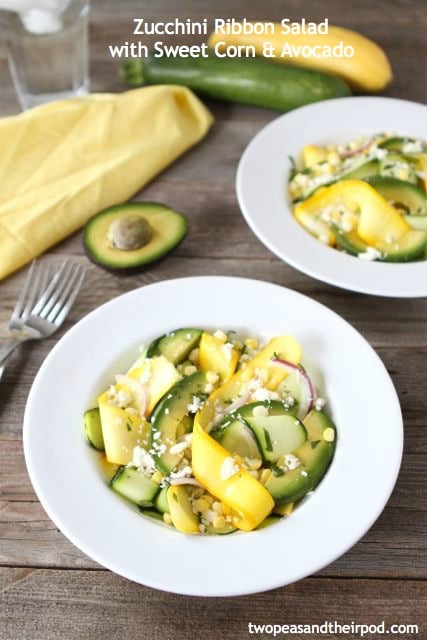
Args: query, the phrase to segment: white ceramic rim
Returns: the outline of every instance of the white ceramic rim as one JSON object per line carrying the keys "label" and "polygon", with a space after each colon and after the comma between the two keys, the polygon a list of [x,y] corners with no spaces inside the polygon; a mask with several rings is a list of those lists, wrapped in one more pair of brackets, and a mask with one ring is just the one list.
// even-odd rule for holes
{"label": "white ceramic rim", "polygon": [[427,107],[421,104],[398,99],[378,97],[353,97],[325,101],[309,105],[280,116],[265,127],[253,138],[242,155],[237,171],[236,184],[238,202],[248,224],[260,241],[274,254],[295,268],[321,281],[350,290],[373,295],[393,297],[427,297],[427,260],[409,263],[394,263],[366,262],[328,247],[316,240],[297,223],[290,211],[290,202],[287,192],[287,179],[291,166],[288,156],[297,157],[305,144],[325,144],[353,139],[360,135],[369,135],[384,131],[394,131],[399,135],[415,136],[427,139]]}
{"label": "white ceramic rim", "polygon": [[[30,478],[41,503],[51,519],[69,540],[96,562],[129,579],[165,591],[198,596],[225,596],[249,594],[283,586],[312,574],[342,555],[362,537],[384,509],[399,472],[403,440],[402,419],[398,400],[392,381],[377,354],[354,328],[328,308],[297,292],[261,281],[216,276],[177,279],[149,285],[117,297],[86,316],[69,331],[50,352],[39,371],[30,392],[24,419],[24,452]],[[134,359],[137,345],[175,327],[192,325],[242,329],[267,336],[293,333],[304,347],[309,369],[327,400],[338,429],[337,449],[329,471],[315,492],[288,519],[260,531],[222,536],[186,536],[142,516],[118,498],[105,484],[93,459],[95,454],[85,442],[80,429],[81,416],[110,381],[113,373],[124,370]]]}

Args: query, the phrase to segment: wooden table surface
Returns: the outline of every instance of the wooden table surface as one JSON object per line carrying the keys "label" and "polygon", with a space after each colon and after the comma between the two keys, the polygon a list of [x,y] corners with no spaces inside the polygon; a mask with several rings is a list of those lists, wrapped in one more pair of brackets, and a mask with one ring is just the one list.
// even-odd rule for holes
{"label": "wooden table surface", "polygon": [[[150,184],[138,197],[167,203],[189,215],[190,233],[178,250],[145,273],[124,279],[107,273],[89,263],[83,252],[80,232],[43,256],[45,262],[54,262],[70,255],[87,267],[86,285],[62,330],[51,339],[25,346],[13,358],[0,386],[0,640],[135,638],[163,639],[226,638],[231,640],[249,637],[247,623],[320,623],[325,620],[423,624],[427,602],[425,589],[427,545],[426,534],[427,439],[426,434],[426,299],[404,300],[369,297],[334,288],[307,277],[275,258],[253,235],[240,214],[235,195],[234,180],[238,159],[251,138],[278,114],[258,109],[209,103],[217,121],[208,138]],[[251,597],[205,599],[172,595],[134,584],[109,572],[84,555],[61,534],[40,506],[27,475],[22,451],[22,423],[26,398],[36,373],[50,349],[67,329],[103,302],[133,288],[174,277],[204,274],[238,275],[273,282],[300,291],[336,311],[365,336],[383,360],[398,390],[405,422],[405,448],[401,472],[392,497],[381,516],[365,537],[341,558],[312,577],[287,587]],[[328,14],[331,22],[362,31],[384,47],[392,62],[396,80],[384,94],[426,103],[426,16],[424,0],[356,0],[346,3],[336,0],[278,1],[198,0],[173,1],[94,1],[91,22],[91,71],[94,91],[123,91],[116,62],[108,58],[107,44],[132,38],[131,16],[153,18],[228,16],[271,19],[284,17],[321,20]],[[25,269],[0,284],[0,338],[6,338],[8,320],[25,276]],[[5,115],[19,112],[3,52],[0,52],[0,114]],[[361,473],[369,472],[369,441],[366,461],[361,461]]]}

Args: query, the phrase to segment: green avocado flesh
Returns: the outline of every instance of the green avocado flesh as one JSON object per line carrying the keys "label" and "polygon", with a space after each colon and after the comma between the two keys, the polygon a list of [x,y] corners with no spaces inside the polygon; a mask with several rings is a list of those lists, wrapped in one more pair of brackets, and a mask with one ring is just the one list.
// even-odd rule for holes
{"label": "green avocado flesh", "polygon": [[[186,235],[187,229],[187,222],[184,216],[162,204],[149,202],[143,203],[129,203],[108,208],[98,213],[89,220],[84,229],[83,240],[86,251],[91,259],[98,264],[108,269],[124,271],[135,270],[159,259],[176,247]],[[112,223],[122,218],[126,218],[140,216],[148,223],[151,231],[151,236],[147,242],[137,249],[125,250],[112,246],[109,234]]]}

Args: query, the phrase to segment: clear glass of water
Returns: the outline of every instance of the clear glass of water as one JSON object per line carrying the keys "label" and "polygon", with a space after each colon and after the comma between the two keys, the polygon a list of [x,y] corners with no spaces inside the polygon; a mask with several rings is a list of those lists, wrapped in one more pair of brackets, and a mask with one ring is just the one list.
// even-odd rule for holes
{"label": "clear glass of water", "polygon": [[50,12],[36,9],[21,13],[11,12],[5,13],[2,19],[3,35],[12,76],[21,107],[25,110],[50,101],[84,95],[89,92],[88,39],[88,26],[89,0],[64,0],[56,11]]}

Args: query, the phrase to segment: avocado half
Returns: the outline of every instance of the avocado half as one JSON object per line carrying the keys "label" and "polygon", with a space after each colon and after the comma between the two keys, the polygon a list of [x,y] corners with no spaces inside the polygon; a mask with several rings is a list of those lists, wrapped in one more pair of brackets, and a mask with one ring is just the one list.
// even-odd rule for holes
{"label": "avocado half", "polygon": [[[94,262],[107,269],[124,273],[140,270],[149,264],[160,259],[177,246],[183,239],[187,232],[187,220],[183,215],[160,203],[148,202],[135,202],[110,207],[97,213],[86,223],[83,233],[83,243],[89,258]],[[141,247],[127,249],[123,247],[123,243],[119,243],[121,248],[114,245],[111,230],[117,229],[118,224],[123,226],[128,220],[132,223],[129,227],[135,228],[135,220],[139,217],[143,219],[141,225],[144,232],[141,237]],[[128,244],[133,247],[138,244],[133,241]]]}

